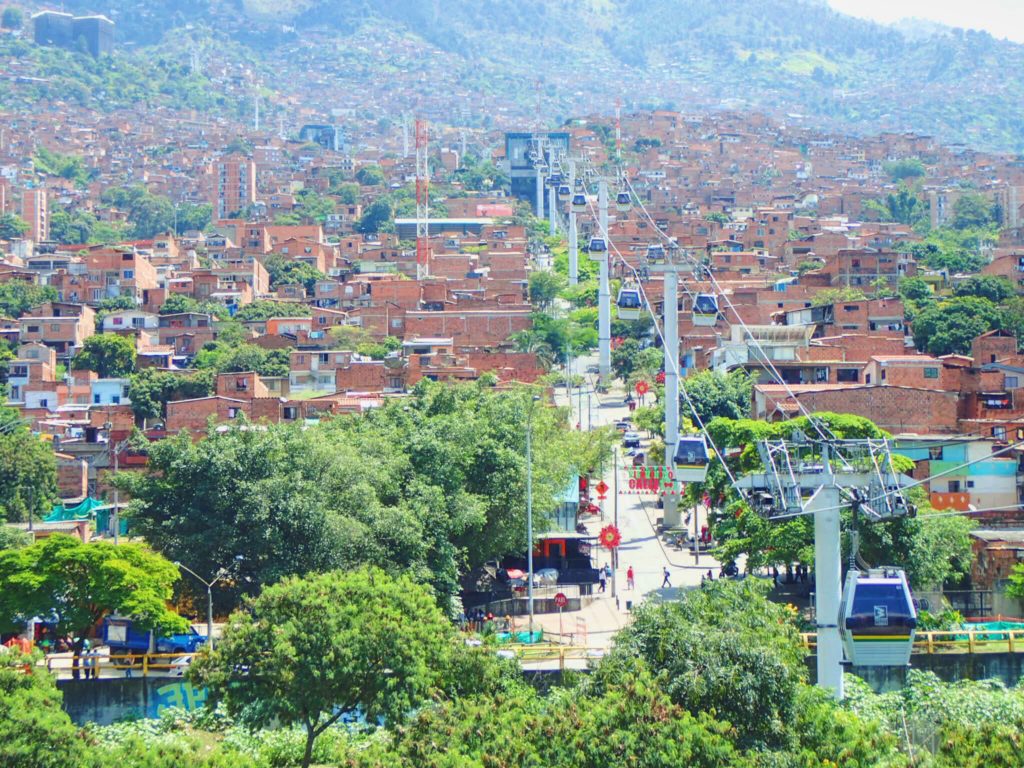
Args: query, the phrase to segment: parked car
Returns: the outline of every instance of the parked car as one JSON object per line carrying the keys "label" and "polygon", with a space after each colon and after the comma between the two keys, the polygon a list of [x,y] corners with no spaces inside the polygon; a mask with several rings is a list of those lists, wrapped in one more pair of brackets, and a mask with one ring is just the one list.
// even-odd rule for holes
{"label": "parked car", "polygon": [[615,427],[620,433],[624,433],[632,429],[632,424],[627,420],[624,420],[616,422]]}
{"label": "parked car", "polygon": [[102,640],[109,648],[112,656],[131,654],[146,654],[153,650],[158,653],[173,653],[177,654],[194,653],[207,639],[190,627],[189,632],[161,637],[154,637],[153,631],[141,631],[134,628],[130,618],[112,616],[104,619],[102,634]]}
{"label": "parked car", "polygon": [[623,446],[627,448],[639,448],[641,444],[641,438],[639,433],[634,431],[627,431],[623,436]]}

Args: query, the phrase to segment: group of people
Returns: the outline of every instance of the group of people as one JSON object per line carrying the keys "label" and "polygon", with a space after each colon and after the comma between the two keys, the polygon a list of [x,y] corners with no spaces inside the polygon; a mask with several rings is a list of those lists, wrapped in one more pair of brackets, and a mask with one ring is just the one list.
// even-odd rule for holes
{"label": "group of people", "polygon": [[[599,593],[603,593],[606,591],[607,583],[612,577],[612,570],[610,564],[605,564],[599,572]],[[626,590],[632,590],[635,588],[635,572],[631,565],[627,568],[626,577]]]}

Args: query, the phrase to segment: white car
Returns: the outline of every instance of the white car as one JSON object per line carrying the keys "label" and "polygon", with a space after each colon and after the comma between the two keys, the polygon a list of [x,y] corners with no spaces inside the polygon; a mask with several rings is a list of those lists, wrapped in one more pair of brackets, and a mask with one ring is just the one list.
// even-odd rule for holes
{"label": "white car", "polygon": [[193,658],[193,656],[182,656],[171,659],[168,663],[169,665],[168,675],[175,677],[183,677],[185,673],[189,668]]}
{"label": "white car", "polygon": [[627,431],[623,436],[623,446],[626,448],[639,448],[641,444],[641,438],[639,433],[634,431]]}

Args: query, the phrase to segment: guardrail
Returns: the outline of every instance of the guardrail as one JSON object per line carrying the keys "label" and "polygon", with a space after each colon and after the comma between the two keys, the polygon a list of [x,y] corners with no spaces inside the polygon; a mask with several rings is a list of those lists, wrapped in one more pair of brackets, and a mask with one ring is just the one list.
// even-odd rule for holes
{"label": "guardrail", "polygon": [[[97,677],[104,671],[116,671],[132,678],[137,673],[144,677],[154,675],[165,677],[171,672],[184,671],[195,655],[191,653],[154,653],[152,654],[117,654],[94,656],[82,655],[78,657],[77,669],[82,677],[95,672]],[[45,664],[48,670],[59,675],[63,673],[72,673],[75,669],[75,658],[72,654],[49,655],[45,659]]]}
{"label": "guardrail", "polygon": [[[916,631],[912,654],[939,654],[1024,653],[1024,630],[964,629],[944,631]],[[801,633],[801,641],[805,650],[810,654],[815,653],[817,644],[816,633]]]}

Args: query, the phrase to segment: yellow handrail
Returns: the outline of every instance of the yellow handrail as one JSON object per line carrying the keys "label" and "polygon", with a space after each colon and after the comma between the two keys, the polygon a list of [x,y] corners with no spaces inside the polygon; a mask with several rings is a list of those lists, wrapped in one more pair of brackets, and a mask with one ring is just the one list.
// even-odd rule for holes
{"label": "yellow handrail", "polygon": [[[974,654],[1007,652],[1012,653],[1024,652],[1024,646],[1019,641],[1024,640],[1024,629],[962,629],[939,631],[918,631],[915,636],[912,652],[917,654],[962,653]],[[815,651],[817,644],[817,633],[800,633],[802,647],[810,654]]]}

